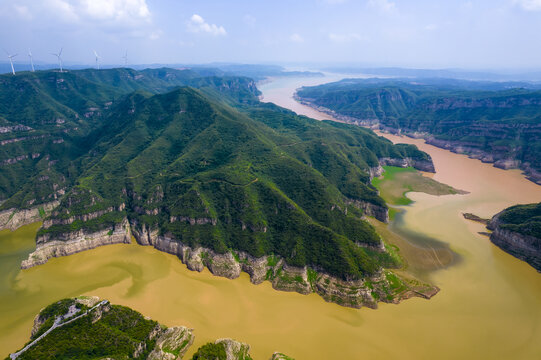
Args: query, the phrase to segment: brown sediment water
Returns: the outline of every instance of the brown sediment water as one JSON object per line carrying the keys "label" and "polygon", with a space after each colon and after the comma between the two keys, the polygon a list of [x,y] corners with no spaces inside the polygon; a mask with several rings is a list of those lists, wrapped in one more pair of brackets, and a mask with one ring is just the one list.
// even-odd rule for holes
{"label": "brown sediment water", "polygon": [[[525,263],[503,252],[476,232],[484,230],[482,225],[463,219],[461,212],[470,212],[486,218],[512,204],[541,201],[541,187],[527,180],[517,171],[506,171],[426,144],[422,141],[385,135],[393,141],[413,143],[431,155],[436,167],[435,180],[470,192],[465,195],[432,196],[420,193],[409,194],[414,203],[404,208],[400,228],[443,242],[460,255],[462,261],[431,273],[430,280],[442,289],[431,301],[414,298],[397,305],[381,304],[378,310],[345,308],[325,302],[315,294],[304,295],[274,291],[268,282],[252,286],[246,273],[236,280],[214,277],[206,270],[200,273],[190,271],[174,256],[135,244],[106,246],[67,257],[50,260],[47,264],[23,271],[17,270],[18,263],[32,248],[36,225],[22,228],[15,232],[0,231],[0,348],[3,356],[21,347],[28,339],[33,318],[40,308],[60,298],[82,294],[96,295],[133,308],[167,325],[185,325],[195,328],[196,340],[191,352],[204,343],[222,337],[230,337],[251,344],[253,359],[268,359],[275,350],[299,359],[503,359],[541,359],[541,275]],[[265,98],[300,113],[310,111],[310,117],[329,118],[290,100],[295,88],[312,81],[313,85],[326,79],[277,79],[261,87]]]}

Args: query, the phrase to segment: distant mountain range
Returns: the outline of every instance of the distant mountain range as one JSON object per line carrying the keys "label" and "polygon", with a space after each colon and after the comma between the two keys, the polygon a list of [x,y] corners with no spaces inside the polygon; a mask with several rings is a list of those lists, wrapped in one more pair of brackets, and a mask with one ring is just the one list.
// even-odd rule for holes
{"label": "distant mountain range", "polygon": [[539,84],[519,82],[476,82],[452,79],[403,79],[349,79],[314,87],[304,87],[296,93],[300,100],[324,111],[329,111],[349,122],[378,127],[387,131],[426,138],[429,143],[477,158],[503,168],[522,168],[532,180],[541,183],[541,89]]}
{"label": "distant mountain range", "polygon": [[428,79],[426,78],[454,79],[483,81],[510,81],[541,82],[541,70],[477,70],[455,69],[422,69],[391,67],[369,67],[347,66],[324,66],[320,67],[321,71],[328,72],[346,74],[357,74],[368,75],[372,77],[388,77],[399,78],[403,77]]}
{"label": "distant mountain range", "polygon": [[[281,66],[277,65],[244,64],[224,63],[212,63],[210,64],[148,64],[130,65],[131,69],[139,70],[165,68],[178,69],[183,70],[192,69],[202,75],[209,74],[217,76],[246,76],[252,78],[257,81],[268,77],[283,76],[316,77],[323,77],[323,73],[316,71],[294,71],[288,70]],[[52,70],[60,68],[57,63],[52,63],[36,62],[34,65],[36,70]],[[16,72],[30,71],[31,67],[29,61],[21,62],[15,61],[14,66]],[[63,68],[71,70],[81,70],[88,69],[90,65],[73,63],[66,63]],[[12,70],[9,62],[0,62],[0,74],[10,74]],[[114,65],[102,64],[101,69],[107,69],[122,68],[122,65]]]}

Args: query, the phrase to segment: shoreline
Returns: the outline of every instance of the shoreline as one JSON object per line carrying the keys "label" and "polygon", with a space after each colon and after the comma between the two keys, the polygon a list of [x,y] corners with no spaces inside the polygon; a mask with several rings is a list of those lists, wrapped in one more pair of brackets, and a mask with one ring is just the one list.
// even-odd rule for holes
{"label": "shoreline", "polygon": [[299,103],[312,109],[330,116],[329,120],[365,127],[383,134],[387,133],[398,136],[406,136],[413,139],[423,139],[425,143],[451,152],[457,154],[465,155],[472,159],[480,160],[481,162],[493,164],[494,167],[505,170],[517,169],[521,170],[524,177],[531,182],[541,185],[541,173],[533,169],[527,164],[525,165],[518,160],[506,159],[497,159],[491,154],[481,150],[467,146],[456,141],[448,141],[435,139],[432,134],[420,132],[406,132],[401,129],[397,130],[393,128],[381,126],[378,120],[363,120],[339,114],[332,110],[315,104],[308,100],[302,98],[297,95],[297,90],[293,95],[293,99]]}
{"label": "shoreline", "polygon": [[[136,239],[137,244],[143,246],[151,246],[159,251],[174,255],[190,270],[200,272],[206,267],[213,275],[233,279],[239,278],[241,271],[250,275],[250,282],[256,285],[268,280],[275,290],[293,292],[304,294],[316,293],[325,300],[342,306],[355,308],[368,307],[376,310],[378,302],[397,304],[404,300],[414,297],[429,299],[439,292],[439,287],[423,283],[415,279],[398,276],[390,269],[382,269],[373,275],[358,279],[346,280],[321,272],[306,266],[300,267],[288,266],[283,258],[272,255],[257,258],[243,252],[230,251],[221,255],[203,247],[192,248],[166,236],[159,236],[157,231],[149,230],[146,226],[139,230],[126,219],[120,229],[105,229],[96,233],[78,234],[77,238],[66,241],[56,241],[37,246],[35,250],[28,255],[28,259],[23,261],[21,268],[25,269],[44,264],[51,258],[67,256],[80,252],[112,244],[120,243],[129,244],[132,236]],[[108,235],[112,230],[114,234]]]}

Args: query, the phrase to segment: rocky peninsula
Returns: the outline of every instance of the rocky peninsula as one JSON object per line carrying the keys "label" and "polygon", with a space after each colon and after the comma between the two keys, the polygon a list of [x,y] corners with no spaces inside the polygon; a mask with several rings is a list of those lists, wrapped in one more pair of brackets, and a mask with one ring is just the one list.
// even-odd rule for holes
{"label": "rocky peninsula", "polygon": [[507,208],[492,217],[487,226],[492,232],[490,235],[490,240],[501,249],[522,260],[525,261],[541,273],[541,203],[535,204],[517,205]]}
{"label": "rocky peninsula", "polygon": [[[127,307],[112,304],[107,300],[101,300],[97,297],[80,296],[76,298],[64,299],[54,303],[41,310],[35,318],[29,342],[20,350],[11,354],[7,359],[78,359],[87,358],[89,354],[104,359],[118,359],[131,358],[145,360],[178,360],[183,359],[195,340],[194,330],[183,326],[167,327],[154,321]],[[201,346],[191,358],[195,360],[250,360],[250,345],[226,338]],[[276,352],[269,357],[272,360],[284,359],[293,360],[282,353]]]}

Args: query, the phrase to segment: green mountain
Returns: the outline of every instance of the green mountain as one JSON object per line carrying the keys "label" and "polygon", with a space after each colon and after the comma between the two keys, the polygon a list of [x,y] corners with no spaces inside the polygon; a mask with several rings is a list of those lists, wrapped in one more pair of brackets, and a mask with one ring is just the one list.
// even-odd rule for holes
{"label": "green mountain", "polygon": [[[382,267],[399,267],[399,258],[385,250],[379,236],[363,216],[370,215],[385,221],[388,216],[387,207],[370,182],[372,175],[381,169],[380,163],[396,163],[426,168],[432,166],[430,156],[409,145],[395,145],[370,131],[356,126],[310,119],[273,105],[258,102],[259,93],[251,79],[228,77],[195,77],[192,72],[162,69],[138,73],[128,69],[90,70],[66,73],[40,73],[2,78],[13,88],[37,83],[43,86],[32,93],[11,92],[11,96],[28,96],[41,106],[40,96],[52,97],[52,112],[66,121],[50,124],[31,118],[5,116],[12,126],[7,136],[18,136],[22,132],[28,133],[26,140],[6,144],[0,157],[20,159],[4,163],[2,194],[5,200],[0,206],[0,220],[20,222],[30,215],[17,211],[25,208],[38,209],[44,223],[37,236],[37,249],[22,265],[28,267],[43,263],[50,257],[66,255],[101,245],[129,241],[132,233],[137,241],[177,255],[191,268],[199,270],[206,265],[216,274],[235,278],[241,268],[253,274],[253,281],[274,280],[279,288],[306,292],[317,291],[327,294],[328,282],[316,291],[315,282],[324,279],[315,272],[346,281],[361,280],[358,286],[364,289],[363,279],[381,275]],[[375,305],[374,299],[392,301],[419,293],[402,286],[389,287],[388,279],[379,281],[371,296],[359,290],[354,299],[345,302],[351,306]],[[163,82],[176,83],[172,78],[191,84],[170,90]],[[50,214],[42,207],[45,203],[55,207]],[[33,138],[38,131],[51,137]],[[338,297],[328,295],[329,300],[337,302]],[[308,279],[306,266],[313,271]],[[264,264],[257,261],[268,257]]]}
{"label": "green mountain", "polygon": [[465,153],[502,168],[519,167],[525,170],[534,182],[541,182],[541,91],[533,89],[515,88],[521,83],[504,83],[474,82],[455,80],[427,79],[406,80],[358,79],[346,79],[341,81],[314,87],[306,87],[299,90],[297,96],[307,103],[330,110],[348,121],[368,125],[379,124],[380,128],[390,131],[425,137],[429,143],[455,151]]}
{"label": "green mountain", "polygon": [[[81,296],[77,298],[63,299],[44,308],[35,318],[30,341],[15,354],[19,360],[32,359],[74,359],[81,360],[100,359],[179,360],[185,358],[185,354],[192,345],[195,337],[193,330],[182,326],[168,328],[125,306],[113,305],[96,297]],[[250,346],[231,339],[220,339],[213,343],[208,343],[199,348],[192,359],[224,360],[228,359],[241,360],[250,360]],[[272,359],[293,359],[279,353],[274,353]]]}
{"label": "green mountain", "polygon": [[[252,101],[259,93],[252,79],[240,77],[200,77],[195,70],[152,69],[141,72],[129,69],[94,70],[89,69],[61,73],[53,71],[19,73],[16,77],[9,75],[0,75],[0,184],[0,200],[9,200],[2,208],[17,207],[26,207],[56,199],[70,186],[82,170],[74,160],[89,152],[94,140],[90,133],[104,126],[104,118],[126,95],[136,90],[151,93],[165,92],[179,86],[189,85],[220,98],[223,102],[232,103]],[[53,186],[57,190],[49,191]]]}
{"label": "green mountain", "polygon": [[[363,212],[348,204],[348,200],[365,201],[384,208],[384,203],[370,184],[369,169],[378,166],[378,158],[428,157],[411,146],[397,147],[358,127],[319,122],[304,118],[263,105],[241,111],[218,102],[192,88],[181,88],[172,92],[151,96],[135,92],[118,105],[104,121],[105,125],[89,136],[96,139],[88,154],[79,159],[80,166],[85,168],[71,189],[66,193],[51,219],[58,224],[40,230],[39,235],[54,238],[60,234],[82,230],[95,232],[113,224],[120,225],[125,217],[142,227],[156,228],[192,248],[201,246],[222,254],[233,249],[258,257],[268,254],[276,254],[287,259],[288,264],[298,266],[311,265],[337,276],[358,278],[364,274],[373,274],[379,266],[358,243],[376,246],[380,241],[373,228],[359,218]],[[106,210],[115,209],[89,221],[78,221],[63,225],[61,220]],[[189,219],[202,223],[193,226]]]}

